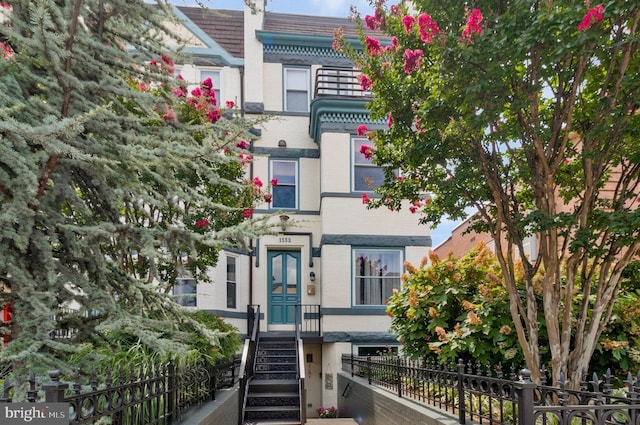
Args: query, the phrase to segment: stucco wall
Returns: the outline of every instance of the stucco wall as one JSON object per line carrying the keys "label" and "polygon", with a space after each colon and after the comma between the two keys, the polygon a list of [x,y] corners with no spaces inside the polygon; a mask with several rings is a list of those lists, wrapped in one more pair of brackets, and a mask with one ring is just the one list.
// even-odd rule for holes
{"label": "stucco wall", "polygon": [[338,391],[338,408],[340,417],[354,418],[358,424],[375,425],[403,425],[410,424],[433,425],[451,425],[458,424],[457,417],[440,410],[430,408],[399,397],[389,392],[368,384],[366,380],[340,372],[337,377]]}
{"label": "stucco wall", "polygon": [[180,423],[182,425],[219,425],[223,424],[234,425],[238,423],[239,411],[239,391],[238,384],[232,388],[220,390],[216,391],[216,400],[210,402],[197,409],[189,412],[185,415]]}

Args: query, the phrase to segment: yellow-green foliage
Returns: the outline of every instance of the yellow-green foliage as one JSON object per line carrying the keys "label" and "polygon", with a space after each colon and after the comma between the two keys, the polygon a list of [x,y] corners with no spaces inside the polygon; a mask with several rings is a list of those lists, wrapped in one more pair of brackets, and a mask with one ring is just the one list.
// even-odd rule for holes
{"label": "yellow-green foliage", "polygon": [[437,355],[440,361],[456,361],[460,358],[474,361],[522,365],[522,359],[510,314],[508,295],[501,279],[499,265],[493,253],[485,245],[480,245],[460,259],[449,257],[443,260],[432,254],[430,266],[418,269],[409,264],[405,264],[408,273],[404,275],[401,289],[390,298],[386,312],[392,317],[392,331],[396,333],[405,347],[405,352],[414,357],[420,357]]}

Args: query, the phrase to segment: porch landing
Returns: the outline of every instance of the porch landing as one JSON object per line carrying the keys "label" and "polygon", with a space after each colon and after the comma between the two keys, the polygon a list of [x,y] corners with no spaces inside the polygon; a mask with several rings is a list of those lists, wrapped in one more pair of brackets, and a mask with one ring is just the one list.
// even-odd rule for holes
{"label": "porch landing", "polygon": [[353,425],[358,423],[352,418],[327,418],[323,419],[315,418],[312,419],[308,418],[306,422],[307,425]]}

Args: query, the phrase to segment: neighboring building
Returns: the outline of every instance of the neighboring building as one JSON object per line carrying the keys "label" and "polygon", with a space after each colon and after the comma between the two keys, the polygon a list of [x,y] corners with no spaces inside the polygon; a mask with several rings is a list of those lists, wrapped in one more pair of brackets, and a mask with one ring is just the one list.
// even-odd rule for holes
{"label": "neighboring building", "polygon": [[[487,232],[478,233],[474,231],[469,231],[471,217],[465,220],[453,229],[450,236],[444,241],[433,249],[433,252],[441,258],[445,258],[450,255],[455,258],[461,258],[481,243],[485,244],[491,251],[495,252],[495,243],[491,235]],[[525,239],[523,243],[523,247],[527,256],[532,260],[537,257],[538,244],[536,236],[530,236]]]}
{"label": "neighboring building", "polygon": [[176,65],[184,79],[196,83],[211,76],[221,101],[234,100],[247,117],[270,116],[252,147],[256,158],[250,172],[266,183],[277,177],[278,185],[272,190],[273,202],[260,205],[253,213],[259,215],[280,212],[273,221],[282,227],[281,234],[252,241],[252,252],[224,251],[212,276],[213,283],[198,283],[186,276],[176,293],[196,293],[193,307],[215,313],[234,325],[243,333],[247,333],[247,305],[260,305],[263,316],[261,332],[292,330],[296,308],[304,308],[305,329],[311,331],[305,337],[308,413],[313,416],[316,407],[337,405],[337,384],[335,375],[341,368],[340,357],[343,353],[368,354],[399,344],[389,331],[390,319],[385,312],[385,299],[399,286],[404,261],[418,264],[432,246],[429,227],[419,225],[419,217],[405,208],[400,212],[366,209],[361,196],[382,180],[381,169],[371,164],[358,150],[368,140],[357,137],[356,128],[363,123],[374,129],[387,123],[372,122],[365,106],[368,99],[360,87],[357,73],[350,62],[332,49],[333,29],[342,27],[347,38],[356,38],[355,25],[347,19],[262,12],[263,4],[258,0],[257,11],[216,11],[185,7],[176,8],[184,23],[183,35],[190,40],[187,52],[194,54],[192,63]]}

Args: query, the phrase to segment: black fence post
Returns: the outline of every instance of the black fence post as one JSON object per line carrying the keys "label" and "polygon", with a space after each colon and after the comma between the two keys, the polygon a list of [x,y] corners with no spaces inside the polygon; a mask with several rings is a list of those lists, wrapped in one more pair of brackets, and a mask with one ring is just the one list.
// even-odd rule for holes
{"label": "black fence post", "polygon": [[64,397],[65,392],[69,387],[69,385],[60,382],[60,378],[61,374],[59,370],[55,370],[48,372],[51,379],[50,383],[42,385],[42,388],[45,393],[45,402],[54,403],[60,402],[64,402],[65,395]]}
{"label": "black fence post", "polygon": [[404,368],[401,367],[402,360],[399,355],[396,358],[396,365],[397,385],[398,397],[402,399],[402,373]]}
{"label": "black fence post", "polygon": [[209,385],[210,396],[211,401],[216,399],[217,381],[217,376],[219,372],[218,366],[216,365],[211,365],[209,366],[210,374]]}
{"label": "black fence post", "polygon": [[372,382],[372,372],[371,367],[372,369],[371,362],[371,357],[369,356],[367,356],[367,369],[368,383],[371,384]]}
{"label": "black fence post", "polygon": [[466,413],[465,402],[464,381],[465,367],[463,359],[459,359],[457,366],[458,392],[458,400],[459,424],[466,424]]}
{"label": "black fence post", "polygon": [[535,425],[534,412],[534,389],[536,388],[536,384],[531,379],[531,373],[528,369],[524,369],[520,372],[521,376],[521,380],[515,383],[515,388],[518,406],[518,425]]}
{"label": "black fence post", "polygon": [[168,423],[171,424],[177,419],[176,409],[177,405],[176,400],[176,370],[173,361],[169,361],[167,368],[167,401],[168,419],[169,417]]}

